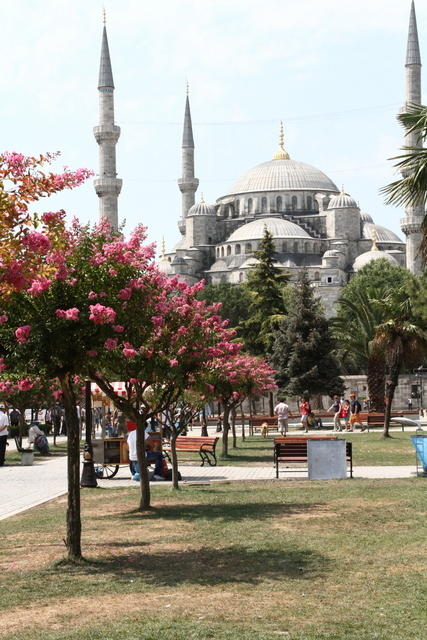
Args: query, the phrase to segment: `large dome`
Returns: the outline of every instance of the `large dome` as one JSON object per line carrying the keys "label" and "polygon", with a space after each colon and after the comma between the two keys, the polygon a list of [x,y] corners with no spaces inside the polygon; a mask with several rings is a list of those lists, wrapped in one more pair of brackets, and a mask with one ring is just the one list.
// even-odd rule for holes
{"label": "large dome", "polygon": [[356,258],[353,264],[353,270],[358,271],[369,263],[374,260],[384,259],[390,263],[396,265],[398,264],[397,260],[392,256],[388,253],[377,249],[373,249],[360,255]]}
{"label": "large dome", "polygon": [[295,223],[279,218],[262,218],[262,217],[243,225],[234,231],[229,237],[226,242],[238,242],[254,240],[258,240],[263,237],[265,227],[272,234],[273,238],[310,238],[309,234]]}
{"label": "large dome", "polygon": [[235,182],[227,195],[231,195],[254,192],[275,191],[291,191],[304,190],[337,193],[339,191],[336,185],[322,172],[316,168],[310,165],[290,159],[280,159],[263,163],[253,168],[247,172]]}
{"label": "large dome", "polygon": [[365,221],[363,225],[362,232],[362,237],[365,239],[372,239],[373,232],[375,232],[377,242],[398,243],[403,244],[401,239],[392,231],[380,225],[375,224],[369,221]]}

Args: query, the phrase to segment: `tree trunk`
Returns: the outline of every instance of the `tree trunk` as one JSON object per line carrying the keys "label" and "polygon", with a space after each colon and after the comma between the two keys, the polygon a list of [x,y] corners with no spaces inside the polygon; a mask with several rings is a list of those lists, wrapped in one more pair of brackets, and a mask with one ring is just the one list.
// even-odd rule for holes
{"label": "tree trunk", "polygon": [[367,376],[367,381],[369,397],[369,411],[384,412],[385,373],[384,356],[385,355],[376,353],[377,354],[372,354],[368,361]]}
{"label": "tree trunk", "polygon": [[269,414],[270,416],[274,416],[274,398],[273,393],[271,390],[268,395],[269,403]]}
{"label": "tree trunk", "polygon": [[205,406],[202,410],[202,417],[201,436],[204,437],[208,437],[207,421],[206,417],[206,413]]}
{"label": "tree trunk", "polygon": [[150,508],[151,497],[150,494],[150,486],[146,459],[145,440],[145,433],[146,421],[145,416],[138,414],[136,419],[137,429],[137,455],[140,472],[140,481],[141,495],[139,509],[140,511],[144,511]]}
{"label": "tree trunk", "polygon": [[399,372],[400,366],[399,368],[393,367],[388,378],[386,379],[385,384],[385,409],[384,413],[385,417],[384,421],[383,438],[391,437],[389,433],[390,421],[392,404],[394,396],[395,390],[398,384]]}
{"label": "tree trunk", "polygon": [[68,551],[68,558],[72,561],[80,560],[82,556],[81,549],[81,524],[80,501],[80,462],[79,423],[74,392],[70,374],[65,374],[59,378],[63,395],[66,420],[67,420],[67,455],[68,495],[68,500],[66,521],[67,525],[66,544]]}
{"label": "tree trunk", "polygon": [[245,418],[243,408],[243,402],[240,406],[241,412],[241,420],[242,428],[241,426],[242,432],[242,441],[245,441],[246,438],[245,433]]}
{"label": "tree trunk", "polygon": [[232,438],[232,448],[237,448],[237,444],[236,423],[236,411],[234,406],[230,412],[231,416],[231,420]]}
{"label": "tree trunk", "polygon": [[227,457],[228,455],[228,432],[230,428],[229,421],[229,416],[230,410],[227,404],[224,404],[223,417],[223,423],[222,446],[222,456]]}
{"label": "tree trunk", "polygon": [[179,489],[178,470],[178,462],[176,448],[176,444],[177,434],[174,430],[172,434],[170,442],[171,452],[172,474],[172,485],[173,489],[177,490]]}
{"label": "tree trunk", "polygon": [[323,410],[324,408],[323,403],[323,399],[321,394],[315,394],[312,398],[311,400],[312,408],[318,410]]}
{"label": "tree trunk", "polygon": [[249,396],[248,402],[249,400],[249,415],[250,413],[249,421],[250,419],[249,428],[249,435],[252,436],[253,436],[253,423],[252,421],[253,417],[253,413],[252,400]]}

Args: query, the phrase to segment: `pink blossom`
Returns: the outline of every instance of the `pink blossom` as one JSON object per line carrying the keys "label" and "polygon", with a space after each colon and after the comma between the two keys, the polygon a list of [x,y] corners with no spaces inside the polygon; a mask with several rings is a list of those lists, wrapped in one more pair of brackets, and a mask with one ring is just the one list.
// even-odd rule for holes
{"label": "pink blossom", "polygon": [[99,304],[94,305],[90,305],[90,314],[89,319],[95,323],[100,325],[105,324],[112,322],[116,319],[116,313],[111,307],[107,307],[102,305],[98,303]]}
{"label": "pink blossom", "polygon": [[0,359],[0,372],[3,372],[7,367],[8,366],[4,363],[4,359],[2,356]]}
{"label": "pink blossom", "polygon": [[178,365],[178,360],[176,359],[170,359],[169,362],[170,366],[173,367]]}
{"label": "pink blossom", "polygon": [[80,320],[79,319],[79,309],[77,308],[70,308],[65,311],[66,317],[66,319],[76,321]]}
{"label": "pink blossom", "polygon": [[52,281],[43,276],[38,279],[34,280],[31,285],[27,290],[27,291],[31,296],[36,297],[42,293],[49,288],[52,283]]}
{"label": "pink blossom", "polygon": [[55,401],[59,401],[62,397],[62,391],[60,390],[56,390],[52,392],[52,397],[54,400]]}
{"label": "pink blossom", "polygon": [[75,285],[77,282],[78,281],[76,277],[71,277],[73,278],[69,278],[68,283],[71,286],[75,286]]}
{"label": "pink blossom", "polygon": [[19,390],[23,391],[27,391],[31,390],[34,385],[32,381],[27,378],[24,378],[19,381],[17,385]]}
{"label": "pink blossom", "polygon": [[28,339],[30,335],[32,328],[33,327],[29,325],[25,325],[16,329],[15,334],[17,341],[18,342],[22,344],[27,342]]}
{"label": "pink blossom", "polygon": [[8,320],[8,316],[5,314],[1,315],[0,316],[0,324],[6,323]]}
{"label": "pink blossom", "polygon": [[27,280],[22,270],[23,266],[23,262],[15,260],[6,266],[3,276],[3,280],[8,283],[12,285],[16,290],[22,290],[27,284]]}
{"label": "pink blossom", "polygon": [[116,332],[116,333],[120,333],[124,332],[125,328],[123,326],[119,325],[112,325],[112,330]]}
{"label": "pink blossom", "polygon": [[128,300],[131,298],[132,294],[132,289],[130,288],[124,288],[119,291],[117,295],[118,298],[124,300]]}
{"label": "pink blossom", "polygon": [[61,210],[57,212],[46,212],[42,214],[41,219],[45,224],[55,223],[59,222],[64,219],[65,215],[65,211]]}
{"label": "pink blossom", "polygon": [[95,299],[99,296],[98,295],[96,292],[92,291],[90,291],[88,295],[88,299]]}
{"label": "pink blossom", "polygon": [[137,355],[137,351],[135,349],[131,348],[124,348],[123,350],[123,354],[126,358],[130,358],[129,359],[134,357]]}
{"label": "pink blossom", "polygon": [[111,268],[108,271],[109,275],[113,277],[117,275],[118,273],[119,272],[115,269]]}
{"label": "pink blossom", "polygon": [[185,353],[187,349],[187,347],[183,346],[179,348],[177,353],[179,354],[177,355],[181,355]]}
{"label": "pink blossom", "polygon": [[87,352],[86,350],[86,355],[90,357],[96,357],[98,354],[99,353],[95,350],[88,350]]}
{"label": "pink blossom", "polygon": [[151,319],[152,322],[155,327],[160,327],[164,326],[165,322],[164,318],[159,316],[153,316]]}
{"label": "pink blossom", "polygon": [[105,340],[104,346],[107,350],[111,350],[116,348],[118,344],[118,340],[114,338],[109,338]]}
{"label": "pink blossom", "polygon": [[49,238],[45,235],[36,231],[32,231],[25,235],[22,241],[23,245],[31,251],[44,255],[49,251],[51,244]]}

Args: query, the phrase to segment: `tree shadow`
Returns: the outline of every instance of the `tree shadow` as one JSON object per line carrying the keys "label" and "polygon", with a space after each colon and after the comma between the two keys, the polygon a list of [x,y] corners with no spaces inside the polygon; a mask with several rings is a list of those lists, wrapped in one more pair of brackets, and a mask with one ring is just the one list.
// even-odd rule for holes
{"label": "tree shadow", "polygon": [[154,586],[176,586],[180,584],[214,585],[235,583],[258,584],[267,579],[281,581],[286,578],[299,579],[310,579],[322,577],[326,572],[331,570],[331,562],[326,556],[308,549],[248,549],[238,545],[220,549],[204,547],[194,550],[170,551],[154,553],[138,553],[118,555],[94,560],[88,559],[86,563],[72,568],[73,574],[101,574],[112,577],[118,584],[127,583],[131,580],[142,580]]}
{"label": "tree shadow", "polygon": [[[289,516],[316,511],[324,503],[284,503],[250,502],[245,502],[210,504],[174,504],[155,507],[142,513],[135,509],[121,513],[95,515],[94,520],[139,520],[143,519],[156,520],[186,520],[192,522],[198,519],[209,520],[217,519],[226,522],[237,522],[247,520],[264,520],[279,516]],[[203,493],[215,493],[214,489],[208,490]]]}

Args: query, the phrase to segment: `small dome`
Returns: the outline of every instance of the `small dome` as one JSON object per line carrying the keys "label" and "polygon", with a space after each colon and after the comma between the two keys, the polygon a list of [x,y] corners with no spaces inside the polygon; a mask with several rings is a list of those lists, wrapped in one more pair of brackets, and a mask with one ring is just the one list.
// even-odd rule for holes
{"label": "small dome", "polygon": [[265,227],[270,232],[275,239],[290,238],[310,238],[309,234],[303,229],[296,224],[287,220],[280,218],[273,218],[268,217],[264,218],[259,218],[241,226],[230,235],[227,242],[238,242],[254,240],[259,240],[263,237]]}
{"label": "small dome", "polygon": [[286,260],[279,264],[278,266],[284,267],[287,268],[292,268],[296,267],[296,263],[292,260],[290,259],[286,259]]}
{"label": "small dome", "polygon": [[258,263],[259,265],[259,261],[258,259],[253,257],[254,258],[249,258],[239,267],[242,269],[254,268]]}
{"label": "small dome", "polygon": [[185,259],[179,256],[175,256],[172,262],[173,265],[181,264],[186,265],[186,263]]}
{"label": "small dome", "polygon": [[225,261],[221,260],[218,260],[211,266],[210,271],[211,272],[218,272],[227,271],[228,269],[226,264]]}
{"label": "small dome", "polygon": [[397,265],[398,263],[396,259],[388,253],[377,249],[373,249],[369,251],[364,253],[363,253],[356,258],[353,264],[353,270],[358,271],[369,263],[374,260],[383,259],[387,260],[391,264]]}
{"label": "small dome", "polygon": [[331,249],[332,250],[328,250],[323,254],[323,258],[328,258],[332,257],[337,258],[335,257],[340,257],[341,253],[341,252],[337,250]]}
{"label": "small dome", "polygon": [[202,195],[201,201],[195,204],[190,208],[188,212],[188,216],[209,215],[216,215],[216,211],[214,206],[207,204],[204,200]]}
{"label": "small dome", "polygon": [[157,267],[160,272],[165,275],[171,275],[173,272],[172,266],[170,262],[166,259],[161,259],[157,265]]}
{"label": "small dome", "polygon": [[372,239],[373,232],[375,232],[377,242],[387,242],[403,244],[402,240],[393,232],[383,226],[377,225],[371,222],[364,222],[362,230],[362,239]]}
{"label": "small dome", "polygon": [[330,201],[328,205],[328,209],[345,208],[358,208],[356,201],[348,194],[343,191],[339,194],[331,197]]}
{"label": "small dome", "polygon": [[364,224],[366,222],[370,223],[373,223],[373,220],[369,213],[363,212],[361,212],[360,215],[361,220]]}

